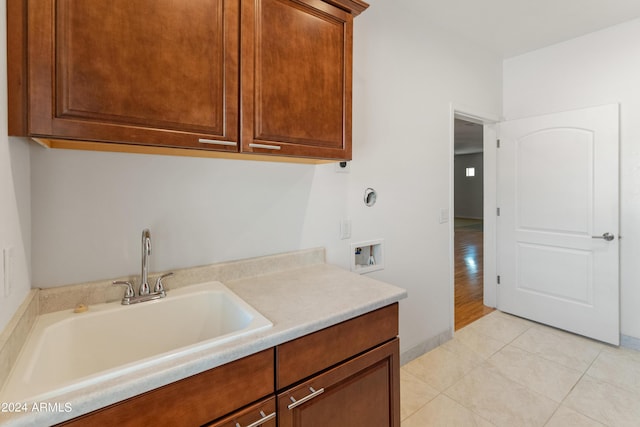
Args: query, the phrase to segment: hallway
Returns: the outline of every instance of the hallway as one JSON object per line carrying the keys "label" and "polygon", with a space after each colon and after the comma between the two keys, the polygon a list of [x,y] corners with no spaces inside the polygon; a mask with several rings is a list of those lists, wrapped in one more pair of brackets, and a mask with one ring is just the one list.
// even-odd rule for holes
{"label": "hallway", "polygon": [[489,307],[484,306],[483,301],[483,224],[482,220],[473,220],[456,218],[454,225],[455,281],[455,331],[495,310]]}

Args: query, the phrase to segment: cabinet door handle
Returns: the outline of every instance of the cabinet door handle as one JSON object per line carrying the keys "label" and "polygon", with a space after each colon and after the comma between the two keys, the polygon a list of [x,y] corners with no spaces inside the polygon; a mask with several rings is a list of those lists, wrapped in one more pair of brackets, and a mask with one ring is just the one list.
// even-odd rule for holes
{"label": "cabinet door handle", "polygon": [[299,400],[294,399],[291,395],[290,399],[292,403],[288,405],[288,409],[291,410],[300,405],[316,397],[324,392],[324,388],[319,388],[321,389],[316,390],[312,387],[308,387],[311,392],[311,393]]}
{"label": "cabinet door handle", "polygon": [[197,141],[204,144],[218,145],[227,146],[232,146],[237,147],[237,143],[238,142],[213,140],[201,138]]}
{"label": "cabinet door handle", "polygon": [[250,142],[249,147],[254,148],[258,148],[274,150],[280,150],[281,148],[280,146],[274,145],[259,144],[253,143],[251,143]]}
{"label": "cabinet door handle", "polygon": [[[251,424],[246,426],[247,427],[257,427],[276,417],[276,412],[270,413],[272,414],[266,415],[263,411],[259,411],[262,418],[256,421]],[[236,423],[236,427],[242,427],[237,423]]]}

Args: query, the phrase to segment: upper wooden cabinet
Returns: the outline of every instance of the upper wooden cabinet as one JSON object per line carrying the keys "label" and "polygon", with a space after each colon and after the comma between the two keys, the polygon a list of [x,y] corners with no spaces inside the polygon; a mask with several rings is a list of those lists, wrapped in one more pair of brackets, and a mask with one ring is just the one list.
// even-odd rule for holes
{"label": "upper wooden cabinet", "polygon": [[353,17],[368,6],[359,0],[118,0],[8,0],[9,108],[9,134],[51,140],[119,143],[119,151],[130,145],[180,148],[328,159],[351,159],[351,76]]}
{"label": "upper wooden cabinet", "polygon": [[[238,141],[238,2],[221,0],[194,0],[184,1],[162,0],[29,0],[27,37],[28,135],[35,136],[180,147],[205,148],[200,139],[224,141],[234,144]],[[221,145],[215,149],[236,150],[235,146]]]}
{"label": "upper wooden cabinet", "polygon": [[242,66],[242,151],[281,153],[293,155],[351,159],[351,101],[352,15],[326,3],[315,0],[257,0],[242,2]]}

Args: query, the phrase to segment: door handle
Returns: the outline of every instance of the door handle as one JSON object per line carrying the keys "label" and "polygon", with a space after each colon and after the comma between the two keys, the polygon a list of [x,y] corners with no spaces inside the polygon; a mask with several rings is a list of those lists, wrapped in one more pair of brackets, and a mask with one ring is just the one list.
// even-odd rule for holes
{"label": "door handle", "polygon": [[603,239],[606,241],[612,241],[615,237],[614,235],[608,232],[606,232],[601,236],[592,236],[592,238],[597,239]]}

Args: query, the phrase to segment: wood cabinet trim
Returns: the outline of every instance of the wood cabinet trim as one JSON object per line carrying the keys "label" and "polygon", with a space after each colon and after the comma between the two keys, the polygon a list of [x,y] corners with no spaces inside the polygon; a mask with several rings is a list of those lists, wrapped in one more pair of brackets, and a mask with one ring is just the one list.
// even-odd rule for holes
{"label": "wood cabinet trim", "polygon": [[328,3],[332,4],[345,10],[351,13],[354,17],[358,15],[368,8],[369,4],[363,1],[359,0],[324,0]]}
{"label": "wood cabinet trim", "polygon": [[27,73],[27,47],[26,43],[27,23],[27,9],[25,0],[7,0],[7,69],[8,121],[8,135],[26,135],[28,131],[28,115],[27,86],[28,82]]}

